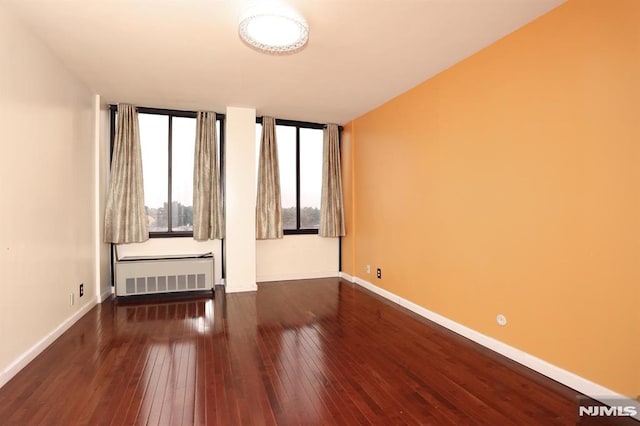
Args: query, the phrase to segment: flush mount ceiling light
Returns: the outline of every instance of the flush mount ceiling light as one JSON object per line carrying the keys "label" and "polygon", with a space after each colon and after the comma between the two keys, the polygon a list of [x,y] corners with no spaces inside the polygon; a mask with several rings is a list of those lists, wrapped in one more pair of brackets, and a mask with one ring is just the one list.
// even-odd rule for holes
{"label": "flush mount ceiling light", "polygon": [[239,32],[241,39],[251,47],[263,52],[271,54],[286,54],[298,52],[308,43],[309,28],[305,19],[294,10],[281,2],[261,0],[262,1],[251,4],[240,17]]}

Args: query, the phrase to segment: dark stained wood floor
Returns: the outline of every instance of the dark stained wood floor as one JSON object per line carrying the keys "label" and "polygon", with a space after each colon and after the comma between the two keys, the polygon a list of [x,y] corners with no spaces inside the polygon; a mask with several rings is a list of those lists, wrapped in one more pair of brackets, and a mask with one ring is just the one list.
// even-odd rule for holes
{"label": "dark stained wood floor", "polygon": [[107,301],[86,315],[0,390],[0,425],[112,425],[131,424],[170,425],[214,424],[221,425],[251,424],[310,425],[339,424],[528,425],[577,424],[577,393],[344,281],[327,279],[260,284],[258,293],[218,294],[213,298],[127,303]]}

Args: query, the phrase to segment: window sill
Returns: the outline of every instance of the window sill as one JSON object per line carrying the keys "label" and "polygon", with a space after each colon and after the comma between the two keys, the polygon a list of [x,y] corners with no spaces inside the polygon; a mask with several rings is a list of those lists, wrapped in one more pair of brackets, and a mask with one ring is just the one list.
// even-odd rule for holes
{"label": "window sill", "polygon": [[191,231],[183,231],[181,232],[149,232],[149,238],[164,238],[193,237],[193,232]]}
{"label": "window sill", "polygon": [[319,233],[318,229],[309,229],[289,230],[285,230],[287,229],[283,230],[284,235],[308,235],[317,234]]}

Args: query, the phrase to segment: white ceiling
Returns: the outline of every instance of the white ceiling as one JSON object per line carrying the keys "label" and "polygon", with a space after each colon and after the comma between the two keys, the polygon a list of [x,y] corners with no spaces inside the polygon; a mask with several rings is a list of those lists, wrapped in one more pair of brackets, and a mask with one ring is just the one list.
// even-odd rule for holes
{"label": "white ceiling", "polygon": [[451,66],[557,6],[566,0],[288,0],[309,21],[310,41],[303,52],[287,56],[268,56],[254,51],[241,42],[237,33],[238,18],[247,0],[4,0],[84,83],[111,103],[128,102],[143,106],[183,109],[206,109],[224,113],[226,106],[255,107],[258,114],[303,121],[344,123],[359,116]]}

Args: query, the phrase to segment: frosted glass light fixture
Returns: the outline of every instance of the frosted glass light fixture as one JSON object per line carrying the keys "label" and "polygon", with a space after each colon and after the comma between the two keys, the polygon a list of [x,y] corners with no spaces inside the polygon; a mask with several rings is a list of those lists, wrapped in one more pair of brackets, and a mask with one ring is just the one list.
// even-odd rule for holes
{"label": "frosted glass light fixture", "polygon": [[309,27],[305,19],[293,9],[279,1],[262,0],[249,5],[240,18],[239,27],[239,34],[242,40],[251,47],[265,53],[274,54],[283,54],[294,53],[304,48],[308,41]]}

